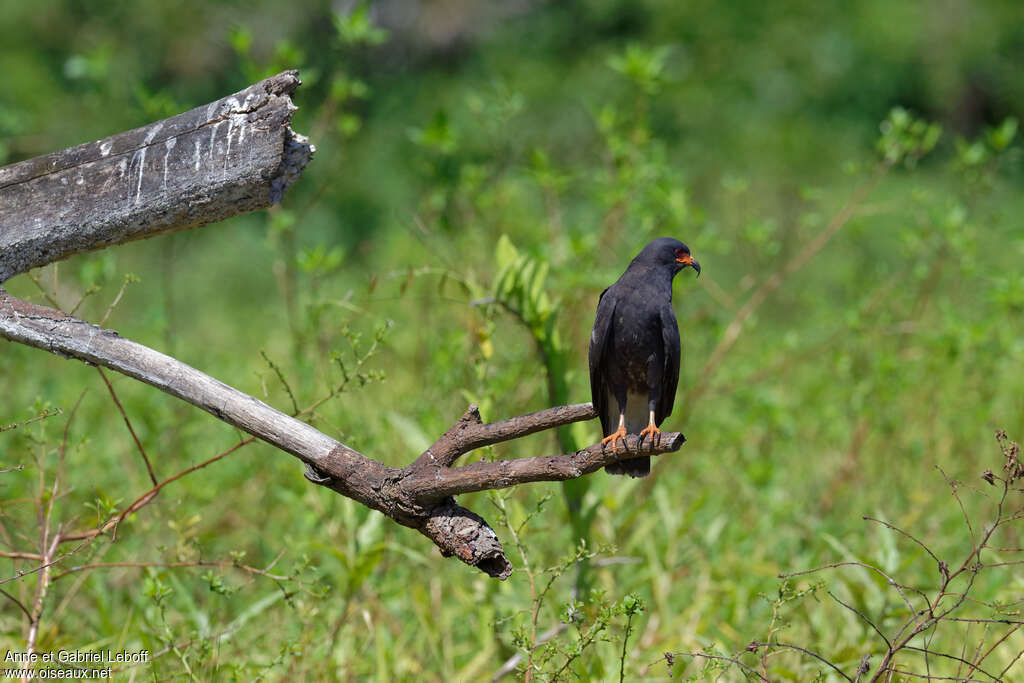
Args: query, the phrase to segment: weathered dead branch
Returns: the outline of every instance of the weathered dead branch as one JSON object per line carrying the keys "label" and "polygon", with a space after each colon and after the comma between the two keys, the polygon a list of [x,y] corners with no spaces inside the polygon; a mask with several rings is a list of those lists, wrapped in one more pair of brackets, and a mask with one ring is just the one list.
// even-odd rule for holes
{"label": "weathered dead branch", "polygon": [[289,183],[297,178],[315,149],[289,127],[292,113],[296,110],[289,97],[300,84],[296,71],[287,71],[255,84],[244,90],[188,112],[134,130],[0,168],[0,283],[22,272],[80,253],[155,235],[195,227],[278,203]]}

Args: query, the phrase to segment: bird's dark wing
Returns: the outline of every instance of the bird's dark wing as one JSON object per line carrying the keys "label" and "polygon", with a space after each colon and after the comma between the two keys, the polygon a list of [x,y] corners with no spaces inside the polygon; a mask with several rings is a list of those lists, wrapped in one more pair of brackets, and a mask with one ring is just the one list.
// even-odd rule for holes
{"label": "bird's dark wing", "polygon": [[611,433],[611,427],[608,423],[608,395],[607,380],[603,375],[602,362],[608,340],[610,336],[616,303],[616,298],[610,287],[604,290],[600,295],[589,347],[589,367],[593,406],[598,415],[602,425],[602,433],[606,435]]}
{"label": "bird's dark wing", "polygon": [[661,321],[665,360],[660,400],[655,415],[657,424],[661,423],[672,411],[679,378],[681,351],[681,344],[677,321],[671,303],[666,303],[661,310]]}

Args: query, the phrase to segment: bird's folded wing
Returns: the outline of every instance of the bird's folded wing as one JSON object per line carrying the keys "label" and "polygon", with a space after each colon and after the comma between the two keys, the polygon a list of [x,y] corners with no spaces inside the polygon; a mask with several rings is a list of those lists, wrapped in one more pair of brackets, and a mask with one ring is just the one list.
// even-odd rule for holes
{"label": "bird's folded wing", "polygon": [[659,423],[672,413],[680,369],[681,349],[681,344],[677,321],[671,303],[666,303],[661,310],[661,321],[665,363],[661,395],[655,420]]}
{"label": "bird's folded wing", "polygon": [[592,404],[601,421],[603,435],[610,434],[612,428],[609,422],[607,382],[602,373],[603,358],[612,327],[616,303],[616,297],[611,287],[604,289],[600,297],[594,325],[591,336],[589,350],[589,361],[590,381],[592,392]]}

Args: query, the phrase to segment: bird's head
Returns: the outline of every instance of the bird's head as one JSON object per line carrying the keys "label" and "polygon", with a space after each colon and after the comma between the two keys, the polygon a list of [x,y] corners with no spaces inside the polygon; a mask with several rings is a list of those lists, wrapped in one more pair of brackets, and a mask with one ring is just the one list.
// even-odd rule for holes
{"label": "bird's head", "polygon": [[662,237],[652,241],[642,250],[634,260],[635,264],[650,267],[671,267],[673,276],[686,267],[692,267],[699,277],[701,270],[700,264],[693,258],[687,245],[674,238],[668,237]]}

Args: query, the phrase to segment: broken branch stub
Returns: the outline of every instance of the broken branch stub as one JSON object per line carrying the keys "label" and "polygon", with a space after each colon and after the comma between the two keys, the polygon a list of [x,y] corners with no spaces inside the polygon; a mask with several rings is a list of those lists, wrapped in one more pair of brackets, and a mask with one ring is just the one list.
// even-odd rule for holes
{"label": "broken branch stub", "polygon": [[0,282],[31,269],[81,253],[154,235],[204,225],[279,202],[287,185],[298,176],[316,149],[289,126],[295,108],[289,97],[301,83],[296,71],[286,71],[224,98],[182,114],[134,130],[0,168]]}

